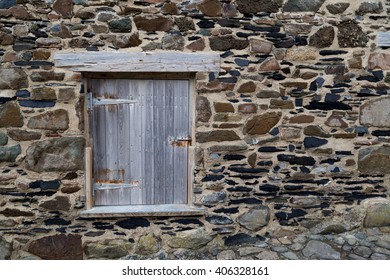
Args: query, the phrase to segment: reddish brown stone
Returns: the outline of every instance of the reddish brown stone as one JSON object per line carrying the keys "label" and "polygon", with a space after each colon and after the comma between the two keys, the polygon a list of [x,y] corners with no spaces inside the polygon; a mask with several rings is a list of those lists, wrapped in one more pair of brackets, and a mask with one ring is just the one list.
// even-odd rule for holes
{"label": "reddish brown stone", "polygon": [[240,85],[237,91],[239,93],[251,93],[255,91],[256,89],[256,85],[253,81],[250,81],[246,82]]}
{"label": "reddish brown stone", "polygon": [[311,115],[301,114],[297,115],[296,115],[290,118],[289,119],[289,123],[310,123],[314,122],[315,117]]}
{"label": "reddish brown stone", "polygon": [[234,108],[232,104],[230,103],[226,103],[216,102],[218,103],[214,103],[214,106],[215,112],[219,113],[220,112],[234,112]]}
{"label": "reddish brown stone", "polygon": [[368,67],[373,70],[377,69],[386,70],[390,70],[390,54],[386,53],[371,53],[368,60]]}
{"label": "reddish brown stone", "polygon": [[169,17],[158,15],[138,15],[140,16],[135,16],[134,19],[135,24],[139,30],[150,31],[168,31],[171,27],[173,25],[173,21],[171,17]]}
{"label": "reddish brown stone", "polygon": [[268,54],[272,51],[273,47],[273,43],[268,41],[256,39],[250,39],[250,51],[254,53],[261,53]]}
{"label": "reddish brown stone", "polygon": [[99,25],[95,24],[97,25],[92,25],[93,32],[96,33],[107,33],[108,31],[108,27],[105,25]]}
{"label": "reddish brown stone", "polygon": [[74,99],[76,95],[75,94],[75,89],[73,88],[60,88],[58,94],[58,101],[70,101]]}
{"label": "reddish brown stone", "polygon": [[233,17],[237,16],[238,12],[235,5],[231,3],[224,3],[222,13],[224,17]]}
{"label": "reddish brown stone", "polygon": [[57,100],[55,90],[52,88],[44,87],[40,87],[38,88],[34,88],[32,91],[31,95],[31,99],[36,100]]}
{"label": "reddish brown stone", "polygon": [[46,48],[60,48],[62,44],[60,39],[56,38],[38,38],[36,41],[36,43],[37,47]]}
{"label": "reddish brown stone", "polygon": [[253,103],[243,103],[245,104],[241,104],[238,106],[238,110],[240,113],[247,114],[252,114],[257,112],[257,105]]}
{"label": "reddish brown stone", "polygon": [[29,247],[28,251],[33,254],[43,259],[50,260],[79,260],[83,259],[83,254],[81,236],[72,234],[70,235],[61,234],[57,235],[49,236],[32,241]]}
{"label": "reddish brown stone", "polygon": [[1,211],[0,210],[0,214],[5,216],[8,217],[30,217],[34,216],[34,213],[30,211],[24,211],[17,209],[16,209],[7,208]]}
{"label": "reddish brown stone", "polygon": [[95,16],[94,8],[82,8],[76,12],[75,17],[77,17],[85,20],[89,19],[93,19]]}
{"label": "reddish brown stone", "polygon": [[222,83],[218,81],[214,80],[216,81],[208,82],[203,82],[197,83],[197,89],[199,93],[206,93],[217,92],[219,93],[225,91],[230,91],[234,89],[235,84]]}
{"label": "reddish brown stone", "polygon": [[270,105],[269,109],[294,109],[294,104],[292,100],[273,99],[272,99],[271,98]]}
{"label": "reddish brown stone", "polygon": [[64,79],[65,75],[65,73],[57,73],[53,71],[36,71],[31,74],[30,77],[33,82],[37,82],[56,81],[61,81]]}
{"label": "reddish brown stone", "polygon": [[71,185],[67,186],[63,186],[65,187],[61,188],[61,192],[65,194],[69,194],[74,193],[80,190],[81,188],[79,186],[75,185]]}
{"label": "reddish brown stone", "polygon": [[64,18],[71,18],[73,14],[73,1],[71,0],[55,0],[54,4],[53,5],[53,10],[55,11]]}
{"label": "reddish brown stone", "polygon": [[32,129],[36,129],[57,130],[64,130],[68,129],[69,125],[69,119],[67,111],[63,109],[57,109],[57,110],[44,113],[30,118],[27,126]]}
{"label": "reddish brown stone", "polygon": [[233,49],[241,50],[247,48],[250,42],[246,39],[238,39],[232,36],[233,35],[229,35],[227,36],[220,36],[210,37],[209,40],[210,44],[210,48],[215,51],[227,51]]}
{"label": "reddish brown stone", "polygon": [[20,5],[18,5],[9,9],[9,10],[15,18],[20,19],[26,20],[30,19],[34,19],[33,18],[27,10],[26,8]]}
{"label": "reddish brown stone", "polygon": [[182,35],[176,34],[167,34],[163,37],[162,42],[162,48],[166,50],[177,50],[182,51],[184,48],[184,39]]}
{"label": "reddish brown stone", "polygon": [[87,48],[89,45],[89,41],[87,39],[81,38],[75,38],[69,41],[69,47],[72,48]]}
{"label": "reddish brown stone", "polygon": [[137,32],[132,34],[118,35],[116,38],[115,43],[114,41],[114,46],[120,48],[127,48],[139,46],[142,42],[143,41],[139,39],[139,33]]}
{"label": "reddish brown stone", "polygon": [[202,51],[204,50],[206,46],[205,43],[205,39],[203,38],[201,38],[199,39],[195,41],[194,41],[186,46],[186,48],[191,50],[194,51]]}
{"label": "reddish brown stone", "polygon": [[196,135],[196,139],[198,143],[211,142],[216,141],[216,142],[240,140],[240,139],[237,134],[233,131],[227,130],[212,130],[214,131],[204,132],[197,132]]}
{"label": "reddish brown stone", "polygon": [[28,79],[27,75],[22,69],[16,68],[3,68],[5,69],[0,69],[0,90],[3,89],[13,89],[17,90],[28,87]]}
{"label": "reddish brown stone", "polygon": [[4,32],[0,32],[0,45],[6,46],[7,45],[12,45],[14,42],[14,37],[10,34]]}
{"label": "reddish brown stone", "polygon": [[330,127],[337,127],[344,128],[348,127],[348,125],[343,119],[343,115],[341,115],[336,112],[332,112],[332,115],[326,120],[325,124]]}
{"label": "reddish brown stone", "polygon": [[24,123],[23,118],[21,114],[19,106],[14,102],[8,102],[4,104],[0,104],[0,127],[22,127]]}
{"label": "reddish brown stone", "polygon": [[256,153],[252,153],[252,154],[248,156],[248,164],[253,168],[255,168],[257,160],[257,155]]}
{"label": "reddish brown stone", "polygon": [[276,59],[271,57],[271,58],[266,59],[260,66],[259,69],[260,72],[268,72],[279,71],[281,68],[277,60]]}
{"label": "reddish brown stone", "polygon": [[56,211],[67,211],[70,209],[71,205],[67,196],[57,196],[52,200],[46,201],[40,204],[39,206],[46,209]]}
{"label": "reddish brown stone", "polygon": [[279,121],[283,113],[279,112],[268,112],[263,114],[255,116],[249,119],[246,123],[244,127],[243,132],[244,134],[259,135],[265,134],[269,132]]}
{"label": "reddish brown stone", "polygon": [[36,60],[46,60],[50,58],[51,52],[49,50],[43,49],[38,49],[33,52],[33,59]]}
{"label": "reddish brown stone", "polygon": [[174,15],[178,14],[179,11],[176,4],[171,2],[167,2],[166,4],[165,2],[162,8],[161,11],[163,14],[169,14]]}
{"label": "reddish brown stone", "polygon": [[221,15],[222,13],[222,6],[219,0],[203,0],[198,6],[199,9],[204,15],[212,17],[217,17]]}

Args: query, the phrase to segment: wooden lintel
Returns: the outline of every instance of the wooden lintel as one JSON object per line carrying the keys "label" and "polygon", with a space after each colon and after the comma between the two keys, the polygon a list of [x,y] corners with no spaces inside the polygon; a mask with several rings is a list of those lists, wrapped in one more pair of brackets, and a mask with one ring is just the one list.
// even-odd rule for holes
{"label": "wooden lintel", "polygon": [[194,53],[172,52],[116,52],[118,51],[108,52],[86,52],[56,53],[54,56],[54,62],[56,67],[64,67],[79,72],[219,72],[220,68],[220,55],[212,53]]}

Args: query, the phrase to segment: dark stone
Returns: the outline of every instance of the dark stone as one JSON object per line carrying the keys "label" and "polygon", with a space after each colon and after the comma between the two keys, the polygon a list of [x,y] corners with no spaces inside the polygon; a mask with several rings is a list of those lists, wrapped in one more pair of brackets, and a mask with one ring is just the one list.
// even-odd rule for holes
{"label": "dark stone", "polygon": [[259,189],[261,190],[259,191],[272,192],[276,192],[280,190],[280,187],[274,185],[268,184],[262,184],[264,185],[260,185]]}
{"label": "dark stone", "polygon": [[37,140],[41,138],[41,134],[40,132],[30,131],[14,128],[16,129],[8,129],[7,132],[8,134],[13,140],[18,141],[26,141]]}
{"label": "dark stone", "polygon": [[361,3],[361,4],[356,12],[357,15],[364,15],[368,13],[375,14],[379,14],[383,11],[383,7],[382,2],[378,1],[376,2],[365,2]]}
{"label": "dark stone", "polygon": [[314,158],[313,157],[305,156],[300,157],[298,156],[293,155],[279,154],[277,157],[279,161],[286,161],[290,163],[291,164],[295,164],[307,166],[313,166],[315,163],[316,162]]}
{"label": "dark stone", "polygon": [[116,222],[115,225],[125,229],[135,229],[139,227],[149,227],[150,225],[149,221],[147,219],[141,218],[130,218],[128,219]]}
{"label": "dark stone", "polygon": [[205,205],[213,205],[224,202],[225,201],[227,196],[226,193],[227,192],[221,191],[220,192],[216,192],[206,195],[205,195],[201,198],[201,202]]}
{"label": "dark stone", "polygon": [[30,245],[28,251],[29,252],[43,259],[52,260],[79,260],[83,259],[83,254],[81,236],[79,235],[72,235],[59,234],[61,235],[56,235],[44,237],[33,241]]}
{"label": "dark stone", "polygon": [[367,35],[357,23],[353,21],[342,21],[338,26],[339,31],[338,32],[338,38],[339,46],[343,48],[364,47],[365,47],[368,41],[368,37]]}
{"label": "dark stone", "polygon": [[70,209],[71,205],[68,197],[64,196],[57,196],[52,200],[46,201],[40,204],[39,206],[49,210],[58,211],[67,211]]}
{"label": "dark stone", "polygon": [[280,148],[273,146],[263,146],[265,147],[261,147],[257,150],[260,152],[267,153],[278,152],[285,151],[285,148]]}
{"label": "dark stone", "polygon": [[0,132],[0,146],[4,146],[7,145],[8,141],[8,137],[6,133],[2,132]]}
{"label": "dark stone", "polygon": [[230,208],[223,208],[215,209],[214,211],[215,213],[219,213],[234,214],[239,212],[238,207],[232,207]]}
{"label": "dark stone", "polygon": [[291,219],[305,216],[307,213],[307,212],[300,209],[293,209],[292,208],[291,213],[283,212],[276,212],[275,215],[278,219],[279,220],[289,220]]}
{"label": "dark stone", "polygon": [[15,162],[16,158],[21,154],[21,147],[18,143],[18,145],[12,146],[4,146],[0,147],[0,162]]}
{"label": "dark stone", "polygon": [[27,90],[19,90],[16,92],[16,96],[20,98],[26,98],[30,97],[30,92]]}
{"label": "dark stone", "polygon": [[200,21],[196,24],[200,27],[198,28],[205,28],[205,29],[209,28],[213,28],[215,25],[216,24],[212,21],[206,20],[202,20]]}
{"label": "dark stone", "polygon": [[233,199],[230,200],[230,204],[235,205],[239,204],[250,205],[261,205],[262,203],[262,201],[256,198],[250,197],[249,198]]}
{"label": "dark stone", "polygon": [[268,170],[263,168],[255,168],[237,167],[229,167],[228,170],[239,173],[248,173],[253,174],[265,172],[268,172]]}
{"label": "dark stone", "polygon": [[326,102],[312,101],[309,103],[310,104],[303,107],[310,110],[352,110],[352,108],[350,105],[342,103],[343,102]]}
{"label": "dark stone", "polygon": [[227,216],[215,215],[210,215],[206,217],[206,221],[210,223],[210,224],[217,225],[224,225],[231,224],[233,223],[232,219]]}
{"label": "dark stone", "polygon": [[317,12],[326,0],[288,0],[283,7],[283,11],[286,12]]}
{"label": "dark stone", "polygon": [[23,211],[18,209],[15,209],[7,208],[1,211],[0,210],[0,214],[5,216],[6,217],[30,217],[34,216],[34,213],[32,212]]}
{"label": "dark stone", "polygon": [[41,66],[54,66],[54,63],[49,61],[17,61],[13,63],[17,66],[25,67],[26,66],[36,67]]}
{"label": "dark stone", "polygon": [[203,179],[202,177],[202,182],[218,181],[224,178],[224,175],[217,175],[207,174]]}
{"label": "dark stone", "polygon": [[209,38],[210,42],[210,48],[215,51],[227,51],[232,49],[236,49],[239,50],[247,48],[249,45],[249,40],[237,39],[230,35],[228,36],[220,36],[216,37],[214,36]]}
{"label": "dark stone", "polygon": [[235,161],[236,160],[241,160],[246,158],[246,156],[240,155],[230,154],[228,154],[223,157],[224,159],[225,160],[229,160],[227,161],[231,160]]}
{"label": "dark stone", "polygon": [[344,54],[348,53],[348,51],[338,50],[322,50],[318,53],[323,56],[338,55]]}
{"label": "dark stone", "polygon": [[17,3],[17,1],[15,0],[1,0],[0,3],[0,9],[7,9],[11,7],[16,5]]}
{"label": "dark stone", "polygon": [[250,192],[254,189],[250,187],[240,186],[236,186],[238,187],[233,187],[227,188],[227,191],[232,192]]}
{"label": "dark stone", "polygon": [[326,7],[331,14],[340,14],[344,12],[350,5],[350,3],[336,3],[334,4],[330,4],[326,6]]}
{"label": "dark stone", "polygon": [[171,220],[171,223],[177,223],[185,225],[193,224],[202,226],[203,224],[202,222],[197,219],[193,218],[185,218],[181,219]]}
{"label": "dark stone", "polygon": [[319,125],[309,125],[304,128],[304,134],[307,136],[315,136],[325,138],[329,138],[331,135],[323,130]]}
{"label": "dark stone", "polygon": [[92,224],[94,228],[101,230],[111,230],[115,227],[111,224],[106,222],[93,222]]}
{"label": "dark stone", "polygon": [[386,174],[390,174],[390,169],[388,168],[390,165],[390,147],[378,147],[374,148],[367,148],[359,150],[358,161],[358,169],[361,173],[366,174],[375,175]]}
{"label": "dark stone", "polygon": [[48,226],[66,226],[71,224],[71,222],[63,219],[61,218],[53,218],[45,220],[45,225]]}
{"label": "dark stone", "polygon": [[40,101],[34,100],[19,100],[19,105],[23,107],[38,108],[45,108],[54,107],[56,103],[55,101]]}
{"label": "dark stone", "polygon": [[255,14],[260,12],[273,13],[278,12],[281,7],[283,4],[283,0],[236,0],[237,9],[242,13],[245,14]]}
{"label": "dark stone", "polygon": [[254,244],[259,243],[264,241],[264,239],[259,237],[254,237],[249,235],[245,233],[240,233],[231,236],[223,237],[225,246],[232,246],[248,244]]}
{"label": "dark stone", "polygon": [[333,42],[335,37],[335,33],[333,27],[331,26],[327,26],[320,29],[314,34],[310,37],[309,41],[309,45],[312,46],[319,48],[323,48],[331,46]]}
{"label": "dark stone", "polygon": [[26,168],[38,172],[64,172],[82,170],[84,167],[84,139],[80,137],[63,137],[65,138],[52,139],[33,143],[27,150],[26,157]]}
{"label": "dark stone", "polygon": [[305,137],[304,140],[304,144],[305,148],[314,148],[322,146],[328,143],[329,142],[325,139],[323,139],[315,137]]}
{"label": "dark stone", "polygon": [[390,136],[390,130],[374,130],[371,134],[374,136],[381,137],[385,137]]}
{"label": "dark stone", "polygon": [[115,19],[108,22],[108,25],[111,32],[118,33],[130,33],[132,29],[132,21],[128,18],[123,18],[119,19]]}
{"label": "dark stone", "polygon": [[46,181],[39,180],[37,181],[32,182],[29,184],[29,188],[34,189],[49,190],[58,190],[60,186],[61,182],[58,180],[56,180]]}
{"label": "dark stone", "polygon": [[204,132],[197,132],[196,135],[197,142],[202,143],[216,141],[216,142],[240,140],[239,136],[234,131],[226,130],[212,130],[214,131]]}

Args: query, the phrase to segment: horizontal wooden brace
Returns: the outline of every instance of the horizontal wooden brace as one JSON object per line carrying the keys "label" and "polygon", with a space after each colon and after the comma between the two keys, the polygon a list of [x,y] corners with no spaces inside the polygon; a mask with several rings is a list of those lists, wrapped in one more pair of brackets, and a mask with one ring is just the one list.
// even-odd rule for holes
{"label": "horizontal wooden brace", "polygon": [[54,56],[54,62],[56,67],[65,67],[77,72],[219,72],[220,68],[220,55],[213,53],[194,53],[172,52],[108,52],[86,52],[56,53]]}

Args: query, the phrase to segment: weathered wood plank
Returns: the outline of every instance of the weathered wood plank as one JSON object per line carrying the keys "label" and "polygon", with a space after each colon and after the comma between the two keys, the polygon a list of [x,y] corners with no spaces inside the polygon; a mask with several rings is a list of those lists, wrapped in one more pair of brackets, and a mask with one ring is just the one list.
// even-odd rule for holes
{"label": "weathered wood plank", "polygon": [[165,92],[165,98],[164,102],[165,112],[165,121],[164,119],[165,126],[165,130],[163,138],[164,142],[164,149],[165,153],[164,166],[163,168],[164,172],[165,202],[169,204],[174,202],[174,182],[173,178],[174,168],[174,159],[173,154],[174,146],[170,143],[169,138],[174,136],[174,90],[175,80],[164,80]]}
{"label": "weathered wood plank", "polygon": [[70,53],[56,53],[54,56],[55,67],[67,67],[74,71],[87,72],[202,72],[218,72],[220,68],[220,55],[212,53],[191,53],[169,52],[81,52],[74,52]]}

